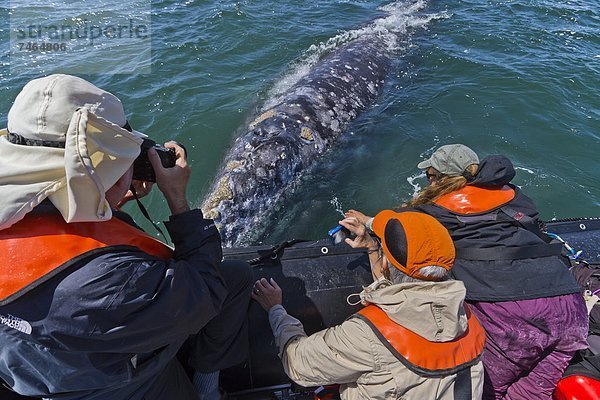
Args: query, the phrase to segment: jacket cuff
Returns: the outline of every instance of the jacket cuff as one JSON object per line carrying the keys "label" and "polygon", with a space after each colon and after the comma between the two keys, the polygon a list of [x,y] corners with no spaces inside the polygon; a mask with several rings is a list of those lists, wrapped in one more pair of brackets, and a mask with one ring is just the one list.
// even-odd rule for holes
{"label": "jacket cuff", "polygon": [[279,356],[281,358],[287,344],[293,339],[297,337],[303,337],[307,336],[304,330],[302,323],[297,319],[289,315],[282,305],[274,305],[269,311],[269,320],[276,344],[279,348]]}
{"label": "jacket cuff", "polygon": [[367,221],[365,224],[366,229],[370,232],[373,232],[373,223],[374,219],[373,217],[368,220]]}
{"label": "jacket cuff", "polygon": [[164,223],[178,252],[184,252],[190,249],[198,247],[199,243],[202,243],[204,239],[214,236],[220,240],[219,233],[215,225],[213,220],[208,219],[204,219],[201,209],[195,209],[169,217],[169,221],[165,221]]}

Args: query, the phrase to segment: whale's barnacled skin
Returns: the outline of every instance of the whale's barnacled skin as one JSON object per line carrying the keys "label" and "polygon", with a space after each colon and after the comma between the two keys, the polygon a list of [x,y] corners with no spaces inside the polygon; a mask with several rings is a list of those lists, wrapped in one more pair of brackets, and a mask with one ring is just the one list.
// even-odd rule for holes
{"label": "whale's barnacled skin", "polygon": [[222,165],[202,206],[207,218],[213,218],[217,222],[225,245],[242,244],[268,214],[271,207],[281,196],[290,183],[304,170],[313,165],[322,153],[326,151],[344,129],[361,111],[374,102],[390,67],[390,56],[382,40],[373,36],[359,39],[346,45],[331,53],[313,67],[304,78],[291,88],[280,103],[257,117],[249,126],[249,130],[237,139],[226,156]]}

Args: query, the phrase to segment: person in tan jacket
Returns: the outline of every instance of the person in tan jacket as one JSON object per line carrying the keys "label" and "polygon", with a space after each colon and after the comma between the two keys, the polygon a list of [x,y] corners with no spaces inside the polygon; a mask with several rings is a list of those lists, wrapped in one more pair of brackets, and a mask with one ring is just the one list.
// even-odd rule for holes
{"label": "person in tan jacket", "polygon": [[269,319],[285,372],[297,384],[307,387],[334,384],[340,384],[341,399],[445,399],[452,400],[481,399],[484,373],[480,359],[485,341],[485,333],[464,301],[466,291],[462,282],[445,279],[454,262],[455,253],[452,241],[446,229],[433,218],[425,214],[409,211],[398,213],[387,210],[379,213],[373,221],[374,238],[367,233],[365,227],[354,218],[347,218],[339,223],[357,236],[345,240],[351,247],[368,249],[374,281],[359,294],[361,301],[366,307],[341,324],[307,336],[300,321],[288,314],[282,305],[281,289],[273,279],[261,279],[255,283],[252,296],[269,314]]}

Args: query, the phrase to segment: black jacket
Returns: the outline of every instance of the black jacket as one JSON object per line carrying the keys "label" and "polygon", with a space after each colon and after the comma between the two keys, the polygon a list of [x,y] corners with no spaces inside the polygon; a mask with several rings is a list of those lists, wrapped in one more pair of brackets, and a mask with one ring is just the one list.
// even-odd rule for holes
{"label": "black jacket", "polygon": [[[141,399],[164,374],[182,344],[191,334],[195,334],[220,311],[228,292],[219,270],[222,254],[219,234],[212,221],[204,219],[200,209],[172,216],[166,225],[175,246],[173,259],[162,260],[140,251],[115,251],[81,261],[14,301],[0,308],[0,378],[18,392],[30,396],[51,398],[97,400]],[[25,321],[32,327],[29,333],[14,328],[10,321]],[[42,204],[32,212],[59,212]]]}
{"label": "black jacket", "polygon": [[[461,259],[461,249],[490,249],[500,255],[518,248],[544,248],[543,235],[539,229],[538,213],[533,202],[516,187],[508,184],[516,174],[510,161],[505,156],[491,156],[481,161],[478,173],[470,184],[478,187],[493,189],[509,185],[515,192],[514,198],[506,203],[479,213],[466,215],[448,209],[436,204],[421,205],[414,207],[433,216],[447,228],[453,238],[457,252],[457,258],[451,274],[455,279],[463,281],[467,289],[467,300],[478,301],[507,301],[531,299],[569,294],[580,292],[580,288],[568,270],[566,259],[558,255],[511,259]],[[519,215],[521,223],[505,210],[511,210]]]}

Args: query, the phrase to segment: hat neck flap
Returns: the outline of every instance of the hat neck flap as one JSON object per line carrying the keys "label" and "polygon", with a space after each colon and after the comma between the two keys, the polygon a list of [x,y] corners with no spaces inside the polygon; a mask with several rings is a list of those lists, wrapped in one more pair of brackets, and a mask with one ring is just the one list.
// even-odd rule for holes
{"label": "hat neck flap", "polygon": [[65,148],[30,146],[10,143],[7,138],[7,130],[0,130],[0,230],[9,227],[20,220],[47,197],[60,212],[66,222],[103,221],[112,218],[111,208],[105,197],[106,190],[113,186],[128,169],[139,154],[142,138],[94,114],[86,107],[74,111],[66,136]]}

